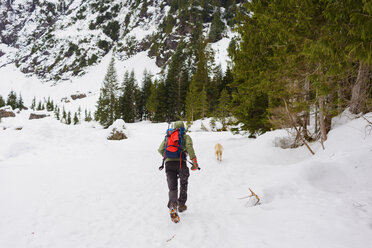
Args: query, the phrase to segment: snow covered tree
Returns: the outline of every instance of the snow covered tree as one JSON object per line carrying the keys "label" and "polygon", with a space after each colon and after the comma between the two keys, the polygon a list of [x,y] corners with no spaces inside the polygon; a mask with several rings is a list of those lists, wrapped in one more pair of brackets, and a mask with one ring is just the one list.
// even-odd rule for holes
{"label": "snow covered tree", "polygon": [[95,113],[95,118],[100,124],[106,128],[110,126],[119,116],[119,111],[118,96],[119,90],[116,70],[115,67],[115,60],[113,56],[108,67],[107,72],[104,79],[102,88],[100,90],[100,95],[97,104],[97,110]]}

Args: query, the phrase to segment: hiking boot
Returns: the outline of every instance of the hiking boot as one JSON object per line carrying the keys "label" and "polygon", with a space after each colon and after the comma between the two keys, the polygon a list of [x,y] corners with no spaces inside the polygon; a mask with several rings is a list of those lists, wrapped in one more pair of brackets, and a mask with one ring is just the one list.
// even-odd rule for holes
{"label": "hiking boot", "polygon": [[178,212],[181,212],[179,213],[186,211],[187,209],[187,205],[182,205],[178,206]]}
{"label": "hiking boot", "polygon": [[181,220],[180,219],[177,212],[177,208],[171,208],[170,211],[170,215],[172,222],[177,223]]}

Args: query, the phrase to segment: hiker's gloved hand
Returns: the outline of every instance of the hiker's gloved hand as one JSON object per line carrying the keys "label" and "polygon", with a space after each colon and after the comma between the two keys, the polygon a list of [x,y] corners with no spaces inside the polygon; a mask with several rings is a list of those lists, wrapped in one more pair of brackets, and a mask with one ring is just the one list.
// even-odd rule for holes
{"label": "hiker's gloved hand", "polygon": [[192,159],[193,163],[193,167],[192,165],[191,170],[195,171],[196,169],[197,171],[198,167],[197,158],[195,157]]}

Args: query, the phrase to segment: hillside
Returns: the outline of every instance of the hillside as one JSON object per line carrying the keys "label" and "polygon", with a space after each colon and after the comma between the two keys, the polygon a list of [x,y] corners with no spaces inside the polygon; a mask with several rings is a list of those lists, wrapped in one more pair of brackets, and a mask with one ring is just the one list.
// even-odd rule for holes
{"label": "hillside", "polygon": [[86,1],[78,0],[0,0],[0,7],[0,67],[10,64],[15,64],[20,71],[29,75],[36,75],[44,81],[52,81],[69,80],[75,76],[80,76],[87,72],[88,68],[101,62],[102,58],[111,51],[115,51],[115,57],[122,61],[126,60],[140,53],[145,52],[147,57],[154,59],[158,68],[164,67],[181,41],[187,43],[188,56],[191,62],[195,60],[195,56],[201,39],[207,38],[213,43],[227,37],[233,24],[237,4],[236,1],[173,1],[147,0],[139,1],[125,0],[90,0]]}

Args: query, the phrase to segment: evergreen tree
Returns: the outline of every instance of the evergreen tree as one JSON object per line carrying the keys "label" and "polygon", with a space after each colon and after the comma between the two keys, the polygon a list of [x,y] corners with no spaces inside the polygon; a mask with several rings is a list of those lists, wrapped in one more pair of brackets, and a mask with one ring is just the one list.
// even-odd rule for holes
{"label": "evergreen tree", "polygon": [[66,123],[67,123],[67,114],[64,107],[63,108],[61,122]]}
{"label": "evergreen tree", "polygon": [[17,97],[16,93],[13,90],[9,93],[8,98],[6,104],[7,105],[11,106],[14,110],[15,109],[18,107],[17,104]]}
{"label": "evergreen tree", "polygon": [[219,101],[217,112],[217,116],[222,123],[223,127],[222,129],[225,130],[227,129],[226,124],[227,124],[226,119],[229,115],[230,105],[230,97],[226,89],[223,89],[220,96]]}
{"label": "evergreen tree", "polygon": [[69,111],[67,115],[67,117],[66,124],[69,125],[72,123],[71,116],[71,112]]}
{"label": "evergreen tree", "polygon": [[5,106],[5,102],[2,96],[0,94],[0,107],[1,107]]}
{"label": "evergreen tree", "polygon": [[57,105],[54,109],[54,113],[57,120],[60,120],[60,110],[58,106]]}
{"label": "evergreen tree", "polygon": [[90,111],[88,112],[86,108],[85,111],[85,116],[84,121],[88,122],[92,121],[91,112]]}
{"label": "evergreen tree", "polygon": [[97,104],[97,110],[95,113],[95,118],[100,124],[106,128],[110,126],[119,116],[118,92],[119,88],[118,86],[117,75],[115,67],[115,61],[113,56],[108,67],[103,83],[103,85],[100,91],[100,95]]}
{"label": "evergreen tree", "polygon": [[147,106],[148,101],[151,94],[151,88],[153,83],[151,77],[153,76],[150,74],[145,70],[142,82],[142,89],[141,94],[143,106],[143,117],[145,120],[149,119],[149,116],[150,114],[148,109]]}
{"label": "evergreen tree", "polygon": [[214,14],[209,33],[209,41],[213,43],[218,41],[223,38],[222,37],[225,28],[225,24],[221,21],[221,15],[220,10],[218,7]]}
{"label": "evergreen tree", "polygon": [[22,96],[23,95],[19,94],[19,97],[17,101],[17,108],[20,108],[18,109],[23,110],[25,106],[24,105],[23,98],[22,100]]}
{"label": "evergreen tree", "polygon": [[167,75],[165,81],[166,93],[167,97],[165,102],[167,106],[167,120],[172,121],[179,119],[181,116],[184,108],[185,100],[182,91],[185,90],[185,83],[187,83],[184,78],[185,74],[183,74],[184,63],[185,57],[183,53],[184,43],[180,42],[176,50],[171,59]]}
{"label": "evergreen tree", "polygon": [[192,123],[195,120],[200,117],[200,96],[198,91],[196,85],[195,81],[193,80],[190,85],[188,93],[186,99],[186,119],[188,123]]}
{"label": "evergreen tree", "polygon": [[148,116],[149,120],[155,121],[155,115],[157,112],[159,104],[158,97],[158,82],[156,79],[152,85],[151,83],[150,91],[150,95],[146,103],[146,108],[148,112]]}
{"label": "evergreen tree", "polygon": [[201,118],[204,119],[207,115],[208,106],[207,97],[206,87],[204,85],[203,88],[201,92],[200,93],[200,103],[199,107],[200,107]]}
{"label": "evergreen tree", "polygon": [[42,110],[43,109],[41,101],[40,100],[36,109],[38,111]]}
{"label": "evergreen tree", "polygon": [[121,97],[120,98],[120,112],[122,119],[126,122],[131,123],[135,122],[136,118],[136,93],[137,87],[134,72],[133,70],[129,76],[128,70],[125,74],[122,85],[122,90],[123,92]]}
{"label": "evergreen tree", "polygon": [[230,67],[227,67],[225,74],[222,80],[220,85],[219,86],[219,90],[221,93],[223,89],[226,89],[229,94],[231,95],[232,91],[230,85],[234,80],[232,71]]}
{"label": "evergreen tree", "polygon": [[75,125],[79,123],[79,121],[78,114],[75,112],[73,120],[73,124]]}
{"label": "evergreen tree", "polygon": [[37,109],[36,108],[36,97],[34,97],[32,101],[31,108],[33,110]]}

